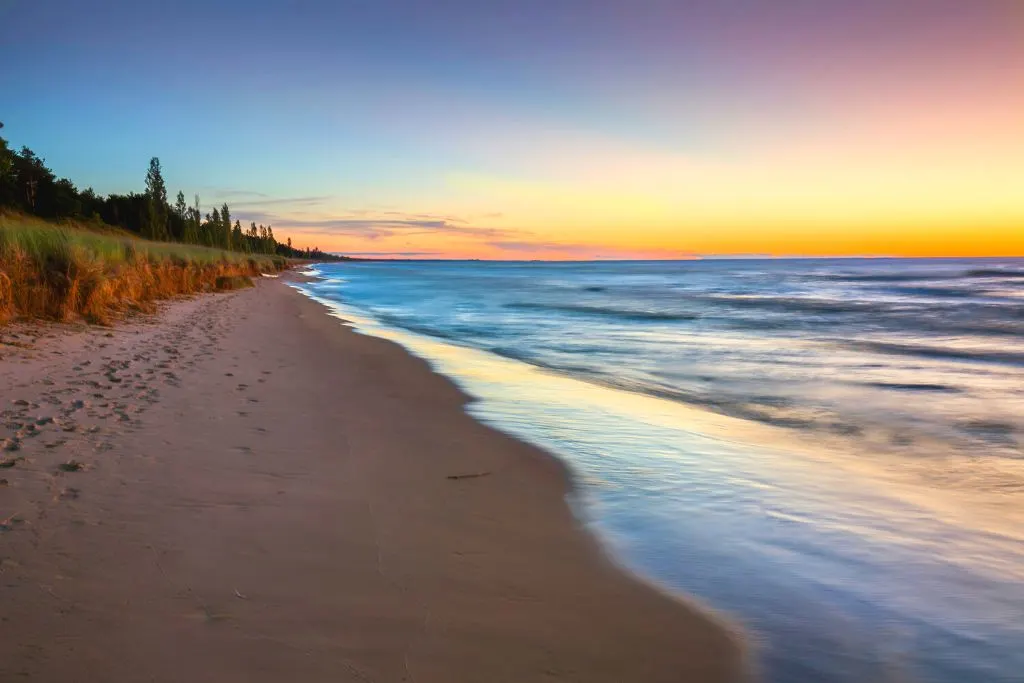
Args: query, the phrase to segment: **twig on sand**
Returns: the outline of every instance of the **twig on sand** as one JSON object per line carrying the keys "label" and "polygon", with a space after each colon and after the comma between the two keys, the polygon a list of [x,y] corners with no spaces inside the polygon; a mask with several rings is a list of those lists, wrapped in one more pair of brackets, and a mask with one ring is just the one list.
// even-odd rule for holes
{"label": "twig on sand", "polygon": [[0,531],[8,531],[12,530],[14,524],[23,520],[19,517],[19,513],[16,512],[4,519],[0,519]]}
{"label": "twig on sand", "polygon": [[484,471],[484,472],[461,474],[452,475],[448,475],[446,478],[450,480],[457,480],[475,478],[488,476],[492,473],[489,471]]}

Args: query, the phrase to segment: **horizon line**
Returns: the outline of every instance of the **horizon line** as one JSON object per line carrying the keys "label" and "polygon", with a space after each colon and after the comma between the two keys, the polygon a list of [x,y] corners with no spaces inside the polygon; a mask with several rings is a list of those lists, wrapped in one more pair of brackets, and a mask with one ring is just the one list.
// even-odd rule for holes
{"label": "horizon line", "polygon": [[377,256],[364,252],[354,255],[344,252],[333,251],[324,253],[334,256],[344,257],[354,261],[434,262],[483,262],[506,263],[584,263],[607,262],[611,263],[634,262],[681,262],[704,261],[770,261],[793,260],[928,260],[933,261],[956,260],[1015,260],[1024,259],[1024,255],[958,256],[911,256],[889,255],[784,255],[780,256],[768,255],[709,255],[673,258],[597,258],[553,259],[539,258],[435,257],[425,258],[390,256],[385,253]]}

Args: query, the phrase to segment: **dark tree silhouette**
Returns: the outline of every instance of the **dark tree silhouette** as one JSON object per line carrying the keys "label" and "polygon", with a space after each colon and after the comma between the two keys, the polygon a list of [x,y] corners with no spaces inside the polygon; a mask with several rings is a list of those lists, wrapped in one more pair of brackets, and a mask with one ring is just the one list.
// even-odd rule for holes
{"label": "dark tree silhouette", "polygon": [[161,169],[159,158],[153,157],[150,162],[149,169],[146,176],[147,215],[144,236],[150,239],[159,240],[165,240],[169,237],[167,228],[168,218],[167,192]]}
{"label": "dark tree silhouette", "polygon": [[274,254],[295,258],[318,254],[325,260],[337,258],[315,250],[294,249],[289,238],[286,245],[277,243],[272,228],[253,224],[244,232],[239,221],[233,220],[227,203],[207,215],[204,223],[198,194],[192,207],[186,205],[184,193],[179,191],[173,206],[168,204],[168,194],[159,158],[152,157],[147,173],[145,193],[111,194],[102,198],[90,188],[79,191],[71,180],[56,177],[41,158],[26,146],[17,151],[11,149],[7,140],[0,136],[0,209],[26,213],[50,220],[74,220],[115,226],[151,239],[170,240],[261,254]]}

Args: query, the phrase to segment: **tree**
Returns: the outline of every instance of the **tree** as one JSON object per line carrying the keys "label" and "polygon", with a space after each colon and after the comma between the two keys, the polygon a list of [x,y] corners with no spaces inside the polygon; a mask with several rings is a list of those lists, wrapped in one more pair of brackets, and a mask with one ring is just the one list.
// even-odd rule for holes
{"label": "tree", "polygon": [[179,191],[175,207],[175,211],[178,215],[181,223],[181,241],[190,244],[197,244],[199,240],[198,231],[198,194],[196,197],[196,208],[189,207],[186,203],[184,193]]}
{"label": "tree", "polygon": [[47,219],[75,218],[88,220],[100,228],[102,224],[114,226],[145,237],[162,240],[173,239],[189,243],[253,253],[296,255],[302,251],[292,248],[290,238],[287,246],[277,243],[270,226],[257,226],[255,221],[245,230],[237,219],[233,223],[229,207],[225,204],[203,218],[199,196],[195,195],[193,207],[187,206],[183,192],[178,192],[173,206],[168,203],[166,186],[159,158],[152,157],[147,173],[145,193],[132,192],[100,196],[91,187],[80,191],[71,180],[57,177],[32,150],[24,146],[16,153],[5,138],[0,137],[0,208],[31,214]]}
{"label": "tree", "polygon": [[249,251],[248,246],[244,239],[240,221],[236,219],[232,232],[232,243],[235,249],[239,251]]}
{"label": "tree", "polygon": [[52,171],[46,167],[44,160],[40,158],[28,147],[23,146],[20,152],[12,156],[12,166],[15,195],[24,210],[46,217],[53,217],[52,207],[48,205],[47,199],[52,193],[54,178]]}
{"label": "tree", "polygon": [[[13,152],[9,149],[7,141],[2,137],[0,137],[0,206],[5,206],[14,204],[16,200],[16,193],[14,181],[13,166]],[[4,124],[0,121],[0,130]]]}
{"label": "tree", "polygon": [[188,237],[185,241],[190,243],[199,244],[203,243],[201,232],[201,222],[200,195],[194,194],[194,206],[189,210]]}
{"label": "tree", "polygon": [[187,206],[183,192],[179,191],[177,195],[175,207],[175,213],[183,222],[186,218]]}
{"label": "tree", "polygon": [[221,210],[221,214],[220,242],[218,246],[228,250],[232,250],[232,241],[231,236],[232,226],[230,213],[228,203],[223,203]]}
{"label": "tree", "polygon": [[185,241],[185,237],[188,212],[188,207],[183,192],[180,191],[177,193],[175,205],[171,208],[169,216],[169,235],[171,239],[179,241]]}
{"label": "tree", "polygon": [[163,178],[159,158],[153,156],[146,177],[147,219],[144,228],[144,236],[156,240],[162,240],[167,238],[168,207],[166,185]]}
{"label": "tree", "polygon": [[53,183],[52,207],[52,216],[56,218],[82,218],[82,204],[78,190],[72,182],[64,177]]}

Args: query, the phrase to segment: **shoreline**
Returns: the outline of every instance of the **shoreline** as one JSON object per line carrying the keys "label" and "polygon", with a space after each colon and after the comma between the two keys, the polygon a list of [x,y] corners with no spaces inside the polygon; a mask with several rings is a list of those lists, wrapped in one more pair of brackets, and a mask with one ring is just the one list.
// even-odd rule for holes
{"label": "shoreline", "polygon": [[[329,302],[300,291],[301,295],[348,330],[363,337],[395,346],[402,352],[422,361],[428,371],[452,385],[462,397],[461,411],[475,422],[517,442],[528,449],[539,452],[541,457],[551,460],[563,481],[565,505],[581,531],[592,540],[603,560],[631,578],[651,588],[668,599],[679,602],[687,609],[701,613],[719,628],[730,633],[744,648],[744,657],[748,657],[753,642],[741,627],[707,603],[656,578],[630,566],[627,558],[620,556],[609,539],[602,539],[600,532],[588,527],[597,520],[589,519],[585,513],[584,491],[579,474],[569,461],[540,445],[536,445],[496,424],[474,414],[468,409],[471,405],[482,400],[460,385],[456,378],[435,367],[432,360],[408,347],[400,341],[361,330],[361,324],[347,317],[344,311],[334,310]],[[323,277],[294,271],[283,275],[285,282],[322,281]],[[758,680],[749,671],[750,680]],[[263,277],[280,277],[277,275],[266,275]],[[749,661],[745,664],[749,668],[753,665]]]}
{"label": "shoreline", "polygon": [[570,511],[571,469],[556,457],[478,422],[463,409],[471,397],[397,344],[358,333],[281,279],[266,278],[254,289],[173,303],[158,317],[106,330],[61,333],[34,352],[15,350],[0,361],[0,382],[10,388],[9,422],[41,414],[40,436],[23,436],[17,465],[0,472],[10,485],[0,488],[5,605],[0,673],[53,679],[73,673],[103,680],[345,680],[474,681],[576,680],[585,681],[736,681],[748,677],[741,644],[715,617],[624,569]]}

